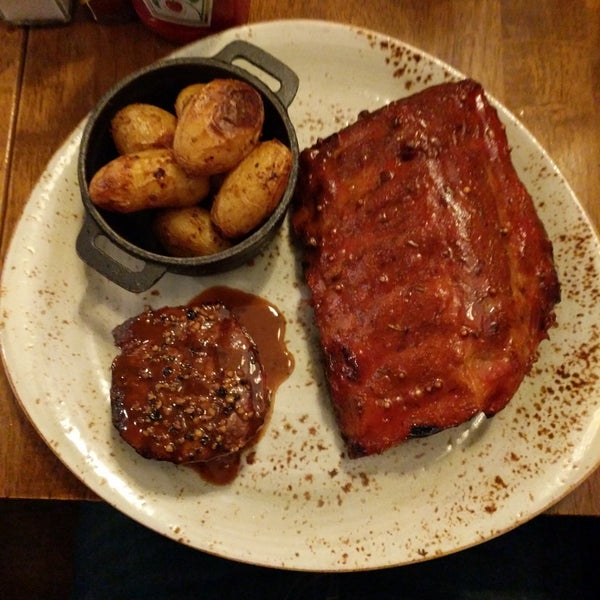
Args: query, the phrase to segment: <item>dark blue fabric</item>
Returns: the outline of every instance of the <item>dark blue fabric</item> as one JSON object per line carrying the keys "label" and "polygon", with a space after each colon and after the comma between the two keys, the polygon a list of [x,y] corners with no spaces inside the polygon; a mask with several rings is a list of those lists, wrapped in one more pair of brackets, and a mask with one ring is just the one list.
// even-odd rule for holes
{"label": "dark blue fabric", "polygon": [[74,600],[138,599],[142,600],[231,599],[323,600],[388,599],[500,600],[595,599],[600,598],[600,561],[597,550],[600,539],[600,518],[539,517],[515,530],[479,546],[445,557],[413,565],[369,572],[334,574],[291,572],[250,566],[214,557],[178,544],[147,529],[103,503],[82,503],[76,548]]}

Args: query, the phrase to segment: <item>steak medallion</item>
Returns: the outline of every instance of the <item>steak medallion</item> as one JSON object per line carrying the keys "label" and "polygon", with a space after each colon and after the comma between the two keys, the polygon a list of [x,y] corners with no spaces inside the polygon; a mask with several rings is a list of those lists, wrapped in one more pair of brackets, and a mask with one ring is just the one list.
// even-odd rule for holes
{"label": "steak medallion", "polygon": [[232,312],[220,302],[148,310],[118,326],[113,333],[114,340],[120,351],[112,365],[111,403],[113,423],[123,439],[144,457],[181,464],[209,461],[234,454],[252,442],[263,425],[269,409],[270,397],[261,363],[254,342]]}

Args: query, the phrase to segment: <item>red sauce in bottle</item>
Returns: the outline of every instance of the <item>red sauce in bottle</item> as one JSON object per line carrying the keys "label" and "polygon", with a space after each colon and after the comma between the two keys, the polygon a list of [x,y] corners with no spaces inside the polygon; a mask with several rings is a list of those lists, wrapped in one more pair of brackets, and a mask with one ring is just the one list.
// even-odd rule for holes
{"label": "red sauce in bottle", "polygon": [[154,32],[171,41],[184,44],[219,31],[245,23],[248,19],[250,0],[132,0],[133,6],[141,21]]}
{"label": "red sauce in bottle", "polygon": [[[279,309],[261,297],[239,290],[223,286],[217,286],[206,289],[188,304],[206,303],[220,301],[231,310],[253,339],[258,349],[272,403],[276,391],[292,372],[294,367],[294,359],[287,349],[285,342],[286,321]],[[238,473],[241,463],[241,452],[204,463],[189,465],[207,481],[213,484],[224,485],[234,480]],[[266,423],[262,430],[266,429]]]}

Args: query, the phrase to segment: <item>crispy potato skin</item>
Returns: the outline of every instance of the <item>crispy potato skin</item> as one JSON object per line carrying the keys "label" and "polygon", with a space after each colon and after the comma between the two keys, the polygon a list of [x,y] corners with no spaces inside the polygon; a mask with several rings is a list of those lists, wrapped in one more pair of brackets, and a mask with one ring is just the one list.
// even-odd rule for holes
{"label": "crispy potato skin", "polygon": [[277,140],[270,140],[261,143],[236,167],[227,175],[216,195],[211,211],[212,220],[225,237],[234,239],[245,235],[262,223],[276,208],[287,186],[292,165],[292,153],[286,146]]}
{"label": "crispy potato skin", "polygon": [[96,206],[107,210],[124,213],[153,208],[193,206],[207,196],[210,190],[210,183],[207,176],[190,176],[176,163],[171,149],[151,149],[117,157],[101,168],[93,177],[89,186],[89,194],[92,201]]}
{"label": "crispy potato skin", "polygon": [[153,148],[168,148],[172,147],[177,120],[176,116],[169,112],[154,105],[141,103],[134,103],[126,106],[117,112],[111,121],[111,133],[116,147],[119,154],[126,154]]}
{"label": "crispy potato skin", "polygon": [[260,94],[247,83],[232,79],[216,79],[204,85],[197,93],[191,96],[178,120],[173,142],[173,147],[177,161],[186,171],[196,174],[212,175],[229,171],[243,159],[257,144],[261,133],[264,120],[264,107]]}
{"label": "crispy potato skin", "polygon": [[167,209],[160,211],[154,222],[154,232],[162,246],[171,256],[182,257],[189,257],[210,255],[224,250],[230,247],[231,243],[220,235],[213,225],[209,211],[201,207],[191,207],[178,209]]}
{"label": "crispy potato skin", "polygon": [[177,96],[174,106],[175,108],[175,114],[179,117],[183,114],[183,110],[193,95],[194,95],[200,92],[206,84],[204,83],[198,83],[196,84],[192,84],[182,89]]}

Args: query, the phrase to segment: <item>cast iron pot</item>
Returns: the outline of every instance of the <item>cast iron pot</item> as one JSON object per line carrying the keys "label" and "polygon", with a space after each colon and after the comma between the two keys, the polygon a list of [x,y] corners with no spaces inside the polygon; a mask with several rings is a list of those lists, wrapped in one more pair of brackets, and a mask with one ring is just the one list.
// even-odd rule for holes
{"label": "cast iron pot", "polygon": [[[298,144],[294,128],[286,111],[295,97],[299,83],[297,75],[288,67],[269,53],[249,43],[239,40],[231,43],[211,58],[177,58],[160,62],[138,71],[118,84],[102,98],[92,113],[83,131],[78,164],[78,176],[85,213],[84,222],[76,242],[76,249],[81,259],[101,274],[128,291],[139,292],[147,290],[167,272],[191,275],[206,275],[230,270],[247,262],[267,245],[280,227],[292,197],[298,173]],[[278,206],[265,223],[237,244],[226,250],[209,256],[188,258],[165,256],[152,233],[150,210],[131,214],[117,214],[97,208],[91,201],[88,191],[88,184],[96,171],[118,155],[110,133],[110,121],[118,110],[128,104],[136,102],[150,103],[172,111],[176,96],[181,89],[192,83],[207,82],[217,78],[236,78],[251,84],[262,95],[265,111],[262,139],[277,138],[291,149],[293,165],[287,188]],[[244,59],[277,81],[279,88],[274,91],[254,75],[234,63],[237,59]]]}

